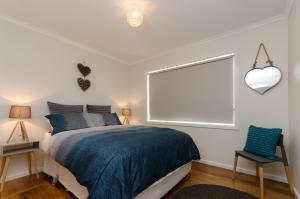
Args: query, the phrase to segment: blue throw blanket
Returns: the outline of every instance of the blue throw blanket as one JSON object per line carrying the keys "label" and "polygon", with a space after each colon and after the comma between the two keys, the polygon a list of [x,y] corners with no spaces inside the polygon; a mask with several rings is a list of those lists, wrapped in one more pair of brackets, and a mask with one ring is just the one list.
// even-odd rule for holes
{"label": "blue throw blanket", "polygon": [[88,188],[89,194],[89,199],[132,199],[155,182],[181,166],[189,162],[200,158],[198,150],[191,137],[183,132],[167,128],[147,127],[140,127],[123,128],[107,130],[104,132],[92,132],[76,134],[72,134],[65,139],[61,141],[54,157],[58,162],[70,170],[74,175],[80,184]]}

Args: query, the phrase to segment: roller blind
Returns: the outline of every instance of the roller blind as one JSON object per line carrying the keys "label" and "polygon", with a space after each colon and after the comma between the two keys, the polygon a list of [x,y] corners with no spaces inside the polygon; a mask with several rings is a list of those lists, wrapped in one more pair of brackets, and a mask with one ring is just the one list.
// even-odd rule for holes
{"label": "roller blind", "polygon": [[147,83],[148,87],[147,94],[147,109],[148,121],[156,121],[180,123],[218,124],[229,125],[234,125],[234,58],[232,54],[221,58],[215,58],[208,60],[166,69],[150,72],[147,74]]}

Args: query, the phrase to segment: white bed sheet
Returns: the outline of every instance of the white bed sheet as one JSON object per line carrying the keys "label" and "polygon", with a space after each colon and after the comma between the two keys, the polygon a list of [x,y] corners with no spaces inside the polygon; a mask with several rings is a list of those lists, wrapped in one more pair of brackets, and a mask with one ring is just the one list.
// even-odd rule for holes
{"label": "white bed sheet", "polygon": [[[49,153],[50,151],[49,147],[55,139],[62,139],[64,132],[61,132],[59,136],[55,135],[52,137],[50,133],[46,133],[42,142],[41,143],[41,148],[45,154],[43,171],[47,174],[58,180],[66,189],[74,194],[77,198],[82,199],[86,199],[88,196],[88,192],[86,188],[78,183],[74,175],[66,168],[61,165],[52,158]],[[183,179],[191,170],[191,162],[184,165],[160,179],[138,195],[135,199],[159,199],[164,195]],[[76,130],[73,132],[79,131],[82,133],[89,132],[94,130],[98,130],[118,128],[125,128],[129,126],[102,126],[100,127],[95,127],[86,129]],[[70,132],[65,133],[72,133],[72,131],[68,131]]]}

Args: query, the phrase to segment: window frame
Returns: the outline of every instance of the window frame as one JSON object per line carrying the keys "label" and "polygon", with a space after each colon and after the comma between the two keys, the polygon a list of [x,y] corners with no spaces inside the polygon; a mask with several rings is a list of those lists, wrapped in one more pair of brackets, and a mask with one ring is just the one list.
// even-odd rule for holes
{"label": "window frame", "polygon": [[[147,72],[146,77],[146,123],[152,125],[169,125],[173,126],[194,127],[203,128],[222,129],[237,130],[238,126],[237,125],[238,105],[237,101],[238,83],[238,74],[236,61],[236,53],[230,53],[219,56],[209,58],[198,61],[188,63],[164,68]],[[232,57],[233,63],[232,69],[233,73],[233,103],[233,123],[218,123],[200,122],[180,121],[176,121],[160,120],[150,119],[150,95],[149,97],[150,91],[149,78],[151,74],[159,73],[161,72],[173,70],[187,67],[191,67],[195,65],[204,64],[210,62],[218,61],[220,60],[227,59]]]}

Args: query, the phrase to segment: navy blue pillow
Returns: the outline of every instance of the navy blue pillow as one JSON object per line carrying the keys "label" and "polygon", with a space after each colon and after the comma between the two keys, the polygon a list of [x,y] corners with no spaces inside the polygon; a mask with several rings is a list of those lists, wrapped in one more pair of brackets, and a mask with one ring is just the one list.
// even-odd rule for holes
{"label": "navy blue pillow", "polygon": [[45,116],[49,121],[53,128],[52,133],[52,135],[54,135],[61,132],[66,131],[78,129],[87,128],[89,127],[82,113],[65,113],[61,114],[52,114]]}
{"label": "navy blue pillow", "polygon": [[278,128],[270,128],[272,129],[258,127],[251,125],[249,128],[247,140],[246,145],[244,149],[244,151],[264,157],[268,159],[272,159],[272,160],[276,159],[276,148],[280,138],[282,131],[282,129]]}
{"label": "navy blue pillow", "polygon": [[116,113],[103,113],[100,115],[102,115],[105,125],[105,126],[116,125],[122,125],[122,124],[119,119]]}

